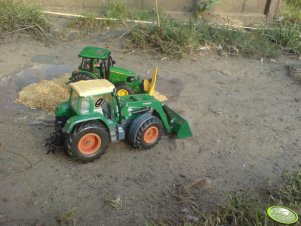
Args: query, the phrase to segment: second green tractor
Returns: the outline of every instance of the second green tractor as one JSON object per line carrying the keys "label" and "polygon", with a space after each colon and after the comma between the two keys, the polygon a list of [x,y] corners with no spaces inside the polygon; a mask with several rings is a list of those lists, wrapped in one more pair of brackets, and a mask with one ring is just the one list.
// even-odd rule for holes
{"label": "second green tractor", "polygon": [[70,82],[77,82],[82,80],[101,79],[105,79],[110,81],[116,87],[116,91],[119,96],[124,96],[133,94],[146,93],[148,92],[150,87],[151,79],[143,79],[132,71],[114,66],[115,62],[112,58],[110,50],[105,48],[93,47],[86,47],[80,51],[79,57],[82,59],[78,69],[73,72],[70,78]]}

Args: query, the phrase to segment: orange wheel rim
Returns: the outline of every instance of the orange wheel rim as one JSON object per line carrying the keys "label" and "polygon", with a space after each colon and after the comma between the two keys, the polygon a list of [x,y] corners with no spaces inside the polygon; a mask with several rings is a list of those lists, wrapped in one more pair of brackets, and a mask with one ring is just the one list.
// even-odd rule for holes
{"label": "orange wheel rim", "polygon": [[97,152],[101,145],[101,137],[98,135],[94,133],[89,133],[85,135],[79,140],[78,146],[78,150],[83,154],[86,155],[90,155],[95,153],[96,152]]}
{"label": "orange wheel rim", "polygon": [[150,144],[156,141],[159,135],[159,131],[157,127],[156,126],[152,126],[150,127],[145,131],[144,135],[144,139],[145,143]]}

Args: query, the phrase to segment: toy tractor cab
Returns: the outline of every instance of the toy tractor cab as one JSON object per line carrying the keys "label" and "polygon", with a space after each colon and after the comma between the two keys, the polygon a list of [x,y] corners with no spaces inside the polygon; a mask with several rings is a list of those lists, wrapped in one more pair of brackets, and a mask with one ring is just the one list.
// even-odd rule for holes
{"label": "toy tractor cab", "polygon": [[115,61],[111,58],[111,53],[108,49],[95,47],[86,47],[80,52],[79,57],[83,59],[77,70],[73,72],[70,78],[70,82],[77,82],[82,80],[101,79],[106,79],[115,85],[118,96],[124,96],[136,93],[144,93],[148,92],[147,87],[149,80],[143,80],[137,75],[133,71],[127,70],[122,68],[114,67]]}
{"label": "toy tractor cab", "polygon": [[145,149],[151,148],[157,144],[164,133],[174,135],[178,138],[184,138],[192,136],[188,122],[165,104],[157,100],[149,93],[124,96],[118,96],[116,92],[115,87],[112,83],[104,79],[100,79],[92,81],[82,81],[70,84],[71,89],[69,101],[63,102],[58,105],[55,112],[56,119],[55,123],[56,133],[66,145],[66,153],[84,162],[92,161],[100,156],[104,153],[110,142],[115,142],[126,139],[133,147]]}

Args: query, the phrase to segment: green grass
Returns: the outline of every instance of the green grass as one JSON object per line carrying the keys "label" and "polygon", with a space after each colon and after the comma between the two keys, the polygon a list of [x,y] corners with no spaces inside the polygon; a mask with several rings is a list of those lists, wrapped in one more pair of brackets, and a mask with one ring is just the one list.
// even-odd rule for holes
{"label": "green grass", "polygon": [[102,15],[106,17],[115,18],[120,19],[129,18],[131,14],[130,15],[130,11],[127,6],[124,2],[120,1],[112,0],[114,1],[109,1],[104,5],[101,16]]}
{"label": "green grass", "polygon": [[265,29],[261,32],[262,38],[268,41],[274,45],[282,50],[282,52],[288,53],[299,54],[301,53],[301,24],[293,23],[289,23],[283,22],[276,25],[269,27]]}
{"label": "green grass", "polygon": [[[233,193],[228,195],[225,203],[220,204],[211,212],[205,212],[195,209],[193,214],[199,218],[199,222],[190,223],[185,220],[177,225],[182,226],[278,226],[279,224],[272,221],[266,214],[267,208],[274,205],[282,205],[290,208],[297,212],[300,217],[301,213],[301,170],[290,174],[286,173],[283,174],[283,185],[280,185],[271,195],[267,195],[264,197],[255,197],[245,193],[241,194]],[[168,221],[160,220],[153,223],[147,221],[145,225],[158,226],[165,226],[174,225],[174,223],[169,223]],[[293,224],[296,226],[301,225],[299,220],[299,223]]]}
{"label": "green grass", "polygon": [[75,19],[75,20],[70,21],[67,26],[71,28],[75,28],[86,33],[93,33],[101,31],[107,28],[108,27],[114,27],[120,24],[120,22],[119,21],[109,20],[97,20],[94,15],[84,15],[84,17],[80,17]]}
{"label": "green grass", "polygon": [[157,49],[164,53],[179,55],[192,52],[199,44],[199,39],[197,30],[197,26],[192,24],[186,25],[175,20],[169,18],[161,20],[161,26],[160,28],[155,25],[142,26],[144,25],[137,26],[129,32],[129,37],[132,41],[136,45],[141,48],[147,48],[149,47]]}
{"label": "green grass", "polygon": [[282,53],[285,54],[290,53],[297,54],[301,54],[301,32],[300,25],[287,23],[285,24],[272,24],[255,31],[247,31],[225,27],[210,25],[206,22],[193,20],[187,23],[169,18],[163,17],[161,20],[161,27],[154,25],[139,25],[130,31],[128,37],[136,47],[143,48],[153,48],[167,54],[181,56],[196,51],[202,45],[211,45],[213,48],[221,46],[224,51],[229,52],[235,50],[243,55],[253,55],[263,57],[274,57]]}
{"label": "green grass", "polygon": [[[70,27],[76,28],[82,31],[90,33],[100,32],[110,26],[110,28],[126,24],[125,20],[153,20],[155,16],[154,12],[147,10],[139,10],[129,9],[124,2],[117,0],[112,1],[108,1],[104,6],[98,15],[89,14],[71,21],[68,25]],[[98,20],[94,17],[101,17],[109,19],[107,20]],[[117,20],[109,20],[113,18]]]}
{"label": "green grass", "polygon": [[287,20],[294,23],[298,22],[299,24],[301,21],[301,1],[299,0],[285,0],[283,4],[283,6],[281,10],[281,16],[282,16]]}
{"label": "green grass", "polygon": [[0,33],[4,36],[11,33],[19,31],[25,31],[30,33],[41,37],[45,37],[46,33],[48,32],[50,27],[46,20],[46,19],[42,11],[37,6],[21,2],[15,3],[11,0],[0,0]]}

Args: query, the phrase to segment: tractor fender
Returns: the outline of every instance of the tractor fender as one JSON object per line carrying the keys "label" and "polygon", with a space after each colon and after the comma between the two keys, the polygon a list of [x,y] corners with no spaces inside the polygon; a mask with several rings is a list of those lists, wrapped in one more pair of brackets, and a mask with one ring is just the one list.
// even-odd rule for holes
{"label": "tractor fender", "polygon": [[113,128],[111,127],[114,126],[114,123],[106,118],[102,114],[98,113],[90,113],[92,114],[81,115],[77,115],[72,117],[68,119],[64,127],[63,128],[63,132],[69,134],[73,131],[74,127],[80,123],[91,121],[95,120],[101,122],[104,126],[108,127],[107,128],[109,132],[109,128]]}

